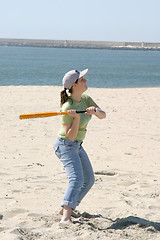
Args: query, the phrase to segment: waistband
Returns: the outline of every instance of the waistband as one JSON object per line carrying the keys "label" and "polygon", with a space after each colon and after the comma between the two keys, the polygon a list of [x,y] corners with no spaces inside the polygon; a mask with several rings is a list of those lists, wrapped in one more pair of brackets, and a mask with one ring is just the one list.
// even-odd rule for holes
{"label": "waistband", "polygon": [[62,142],[67,145],[74,145],[81,146],[83,142],[81,141],[73,141],[68,139],[64,139],[59,137],[57,137],[57,141],[58,139],[61,143]]}

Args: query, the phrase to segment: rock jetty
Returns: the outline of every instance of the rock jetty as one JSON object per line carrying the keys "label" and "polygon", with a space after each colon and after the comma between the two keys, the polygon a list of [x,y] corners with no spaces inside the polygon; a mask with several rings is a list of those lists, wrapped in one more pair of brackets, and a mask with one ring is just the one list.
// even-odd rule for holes
{"label": "rock jetty", "polygon": [[148,42],[126,42],[106,41],[82,41],[62,40],[48,40],[28,39],[16,39],[0,38],[0,46],[13,46],[32,47],[42,47],[61,48],[75,48],[94,49],[112,49],[139,50],[160,50],[160,43]]}

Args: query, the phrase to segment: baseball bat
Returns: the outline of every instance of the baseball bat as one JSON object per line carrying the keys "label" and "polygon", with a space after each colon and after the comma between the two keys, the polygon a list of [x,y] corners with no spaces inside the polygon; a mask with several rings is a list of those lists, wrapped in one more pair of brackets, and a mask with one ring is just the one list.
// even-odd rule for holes
{"label": "baseball bat", "polygon": [[[39,112],[37,113],[32,113],[24,114],[20,114],[19,118],[22,119],[36,118],[47,117],[55,116],[60,115],[64,115],[69,113],[65,112]],[[83,111],[76,111],[76,113],[84,113],[87,111],[85,110]]]}

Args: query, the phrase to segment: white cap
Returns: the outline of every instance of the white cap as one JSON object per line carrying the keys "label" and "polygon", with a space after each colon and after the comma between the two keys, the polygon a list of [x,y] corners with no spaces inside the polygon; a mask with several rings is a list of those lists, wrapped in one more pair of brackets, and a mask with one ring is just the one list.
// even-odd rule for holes
{"label": "white cap", "polygon": [[72,70],[70,71],[65,74],[62,81],[64,88],[69,89],[72,87],[73,83],[75,83],[78,79],[82,77],[88,73],[88,69],[86,69],[82,71]]}

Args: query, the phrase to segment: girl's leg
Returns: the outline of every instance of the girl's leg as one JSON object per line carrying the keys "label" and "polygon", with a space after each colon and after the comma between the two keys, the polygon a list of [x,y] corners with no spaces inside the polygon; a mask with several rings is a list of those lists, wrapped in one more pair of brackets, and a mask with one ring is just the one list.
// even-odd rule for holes
{"label": "girl's leg", "polygon": [[84,180],[83,178],[83,174],[81,162],[79,157],[74,155],[75,156],[72,156],[68,159],[67,160],[61,159],[69,180],[69,183],[63,198],[61,206],[68,206],[72,208],[73,209],[75,209],[77,204],[77,197],[79,194],[83,185]]}
{"label": "girl's leg", "polygon": [[[71,217],[78,218],[80,215],[80,213],[75,212],[72,208]],[[63,207],[61,207],[58,213],[61,215],[63,215]]]}
{"label": "girl's leg", "polygon": [[79,154],[81,161],[83,172],[83,178],[84,180],[83,185],[80,192],[79,193],[77,197],[77,207],[81,201],[85,196],[93,185],[95,180],[94,175],[93,169],[87,154],[81,145],[80,153]]}
{"label": "girl's leg", "polygon": [[60,222],[61,223],[72,223],[71,218],[72,210],[73,209],[67,206],[64,206],[63,209],[63,213],[62,218]]}
{"label": "girl's leg", "polygon": [[69,184],[64,196],[61,206],[65,207],[64,211],[60,212],[60,214],[63,214],[62,221],[64,222],[67,218],[67,221],[71,221],[71,217],[72,209],[75,209],[76,207],[87,193],[93,184],[94,182],[94,175],[93,170],[87,155],[82,146],[79,147],[69,146],[65,144],[62,144],[62,140],[58,140],[54,147],[55,151],[56,154],[61,161],[67,173],[69,181]]}
{"label": "girl's leg", "polygon": [[58,156],[62,163],[64,167],[68,177],[69,181],[68,187],[65,193],[61,206],[67,206],[73,209],[75,209],[75,208],[77,204],[77,196],[81,190],[84,180],[83,177],[83,172],[82,167],[81,160],[79,156],[79,147],[74,145],[72,146],[65,144],[57,144],[55,147],[55,151],[57,156]]}

